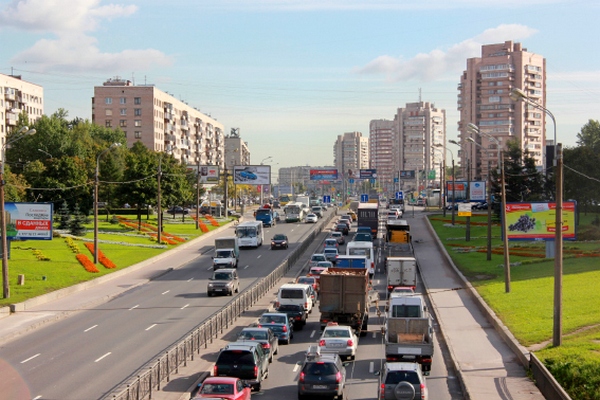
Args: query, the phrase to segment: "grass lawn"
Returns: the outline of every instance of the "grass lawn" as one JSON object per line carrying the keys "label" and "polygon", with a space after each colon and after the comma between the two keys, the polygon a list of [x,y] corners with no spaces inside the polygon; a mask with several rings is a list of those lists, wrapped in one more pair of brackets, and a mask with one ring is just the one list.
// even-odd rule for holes
{"label": "grass lawn", "polygon": [[[160,246],[154,238],[146,232],[141,232],[129,226],[107,222],[105,217],[100,217],[98,223],[99,250],[117,266],[113,269],[108,269],[101,264],[97,264],[98,273],[87,272],[76,258],[76,253],[69,247],[65,238],[55,237],[51,240],[16,241],[11,243],[10,258],[8,262],[10,290],[10,299],[0,299],[0,307],[19,302],[104,275],[125,268],[174,248],[183,242],[172,241],[173,244]],[[203,234],[192,218],[186,217],[183,223],[179,215],[175,220],[166,214],[163,220],[163,235],[168,238],[173,237],[190,240]],[[85,241],[93,243],[93,221],[85,225],[87,231],[86,235],[74,241],[79,253],[84,254],[93,262],[93,255],[84,245]],[[148,220],[143,216],[142,222],[157,227],[156,215]],[[25,275],[25,285],[17,285],[17,279],[20,274]],[[209,231],[218,228],[203,219]],[[217,219],[222,226],[230,220]]]}

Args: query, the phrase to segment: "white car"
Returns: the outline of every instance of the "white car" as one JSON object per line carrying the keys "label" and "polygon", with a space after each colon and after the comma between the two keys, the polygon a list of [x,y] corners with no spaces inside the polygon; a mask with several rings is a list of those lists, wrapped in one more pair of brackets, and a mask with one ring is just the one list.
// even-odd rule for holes
{"label": "white car", "polygon": [[312,255],[310,260],[309,263],[309,268],[316,266],[317,266],[318,263],[322,261],[328,261],[326,257],[323,253],[316,253]]}
{"label": "white car", "polygon": [[341,326],[336,323],[329,323],[324,330],[319,341],[318,348],[321,353],[326,352],[336,352],[341,358],[346,357],[346,359],[355,359],[358,345],[358,338],[351,327],[347,326]]}
{"label": "white car", "polygon": [[306,214],[305,222],[308,223],[317,223],[318,221],[318,216],[315,214],[311,213],[307,215]]}

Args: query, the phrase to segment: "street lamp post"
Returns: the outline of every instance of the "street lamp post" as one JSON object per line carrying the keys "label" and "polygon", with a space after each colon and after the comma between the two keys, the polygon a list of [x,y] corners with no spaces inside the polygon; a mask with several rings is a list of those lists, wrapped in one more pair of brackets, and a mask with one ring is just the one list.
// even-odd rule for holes
{"label": "street lamp post", "polygon": [[5,171],[4,167],[6,158],[5,151],[7,146],[29,135],[35,134],[36,130],[34,129],[30,129],[26,126],[24,126],[13,136],[12,140],[6,141],[2,146],[1,150],[0,171],[0,221],[2,253],[2,267],[3,289],[3,298],[10,298],[10,291],[8,267],[8,244],[5,209],[5,192],[4,187],[6,183],[4,175]]}
{"label": "street lamp post", "polygon": [[97,264],[98,262],[98,202],[99,180],[99,163],[102,156],[113,148],[122,145],[119,143],[112,143],[108,148],[103,151],[98,155],[97,160],[95,172],[95,179],[94,202],[94,263]]}
{"label": "street lamp post", "polygon": [[[465,148],[465,147],[458,142],[454,140],[449,140],[449,142],[458,146],[467,154],[466,160],[467,160],[467,166],[466,170],[467,174],[467,184],[466,197],[470,204],[471,199],[470,197],[470,193],[471,171],[470,158],[467,153]],[[470,216],[466,216],[466,235],[465,239],[467,242],[470,241]]]}
{"label": "street lamp post", "polygon": [[455,223],[455,205],[456,207],[455,200],[456,183],[455,170],[455,163],[453,153],[449,148],[444,145],[440,143],[437,144],[432,146],[432,148],[438,147],[439,148],[443,148],[450,152],[452,159],[452,214],[452,224],[454,227]]}
{"label": "street lamp post", "polygon": [[[487,190],[488,194],[487,201],[488,202],[487,209],[487,260],[491,262],[492,248],[492,230],[491,217],[492,213],[491,202],[492,202],[491,195],[491,186],[492,182],[491,171],[491,163],[488,155],[488,186]],[[467,138],[467,140],[472,143],[473,143],[478,147],[485,150],[483,146],[478,143],[471,137]]]}
{"label": "street lamp post", "polygon": [[562,344],[562,286],[563,264],[563,251],[562,253],[563,239],[562,229],[563,223],[563,174],[562,145],[557,144],[557,129],[556,120],[553,114],[544,106],[528,98],[525,92],[518,88],[514,88],[511,92],[510,96],[513,101],[522,101],[542,111],[550,117],[553,123],[554,143],[554,157],[553,164],[555,167],[556,191],[555,198],[555,217],[554,282],[553,346],[557,347]]}
{"label": "street lamp post", "polygon": [[[263,185],[259,185],[260,187],[260,207],[264,206],[263,205],[264,200],[263,199],[264,190]],[[272,161],[273,156],[268,156],[260,162],[260,165],[264,165],[264,162],[268,160]]]}
{"label": "street lamp post", "polygon": [[442,150],[436,147],[432,146],[432,149],[435,150],[440,151],[442,154],[443,161],[440,165],[440,202],[443,212],[443,217],[446,217],[446,194],[447,196],[446,190],[445,177],[446,163],[446,159],[444,154]]}

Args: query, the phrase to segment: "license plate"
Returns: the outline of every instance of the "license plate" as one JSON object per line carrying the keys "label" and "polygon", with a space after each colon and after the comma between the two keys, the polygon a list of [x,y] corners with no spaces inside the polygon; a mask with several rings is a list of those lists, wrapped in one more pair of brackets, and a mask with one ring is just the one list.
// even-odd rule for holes
{"label": "license plate", "polygon": [[343,343],[331,343],[326,346],[328,347],[333,347],[338,348],[345,347],[345,344]]}
{"label": "license plate", "polygon": [[327,385],[313,385],[313,389],[326,389],[328,388]]}

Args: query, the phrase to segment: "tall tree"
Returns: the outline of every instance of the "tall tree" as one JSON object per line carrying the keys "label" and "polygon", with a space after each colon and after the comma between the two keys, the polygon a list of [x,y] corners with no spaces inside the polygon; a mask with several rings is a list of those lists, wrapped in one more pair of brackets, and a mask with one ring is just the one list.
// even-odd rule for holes
{"label": "tall tree", "polygon": [[590,119],[587,124],[584,125],[581,130],[577,135],[577,145],[587,147],[596,154],[600,154],[600,122],[597,120],[592,120]]}

